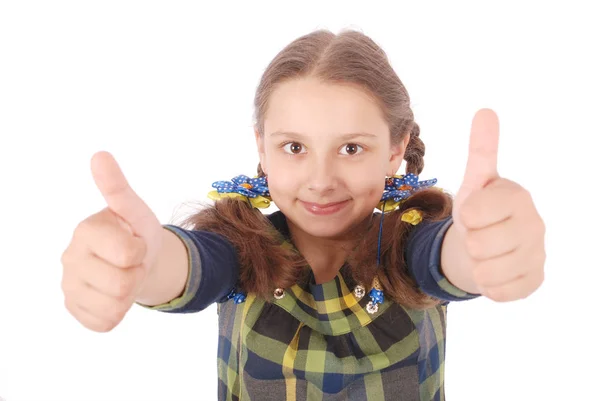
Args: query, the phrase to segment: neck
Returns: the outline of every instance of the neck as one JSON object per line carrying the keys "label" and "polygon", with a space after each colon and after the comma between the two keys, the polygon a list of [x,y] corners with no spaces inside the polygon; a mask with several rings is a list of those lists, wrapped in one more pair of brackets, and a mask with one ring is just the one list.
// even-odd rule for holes
{"label": "neck", "polygon": [[346,232],[338,236],[330,238],[324,237],[317,237],[307,233],[297,226],[292,222],[288,220],[288,226],[292,242],[298,251],[302,254],[311,268],[317,284],[320,284],[332,280],[337,274],[358,240],[371,222],[370,216],[361,222],[353,226]]}

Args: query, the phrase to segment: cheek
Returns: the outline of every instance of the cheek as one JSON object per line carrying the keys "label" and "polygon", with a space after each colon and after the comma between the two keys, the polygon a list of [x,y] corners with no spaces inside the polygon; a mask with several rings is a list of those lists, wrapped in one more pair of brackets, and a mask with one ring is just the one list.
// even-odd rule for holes
{"label": "cheek", "polygon": [[380,198],[385,186],[385,179],[384,175],[378,174],[371,169],[364,168],[356,171],[349,175],[349,181],[347,181],[349,186],[355,194],[357,196],[368,198],[373,198],[375,197]]}
{"label": "cheek", "polygon": [[371,203],[377,203],[381,197],[384,189],[384,184],[378,180],[375,180],[371,179],[364,181],[356,181],[352,186],[355,197],[362,199],[366,202]]}
{"label": "cheek", "polygon": [[270,193],[275,203],[279,199],[287,198],[291,195],[297,193],[298,185],[299,180],[294,177],[293,173],[287,171],[283,169],[279,168],[270,171],[268,177],[268,184]]}

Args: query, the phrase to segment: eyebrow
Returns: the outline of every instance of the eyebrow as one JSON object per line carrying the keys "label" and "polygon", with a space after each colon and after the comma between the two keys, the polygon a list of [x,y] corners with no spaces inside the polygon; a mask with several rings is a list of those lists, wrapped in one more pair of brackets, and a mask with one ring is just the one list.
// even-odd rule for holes
{"label": "eyebrow", "polygon": [[[375,138],[378,136],[373,134],[365,132],[356,132],[355,133],[351,133],[343,134],[338,137],[345,140],[355,139],[361,137],[371,138]],[[304,135],[300,133],[287,131],[275,131],[267,136],[273,137],[282,136],[288,136],[300,138],[304,138]]]}

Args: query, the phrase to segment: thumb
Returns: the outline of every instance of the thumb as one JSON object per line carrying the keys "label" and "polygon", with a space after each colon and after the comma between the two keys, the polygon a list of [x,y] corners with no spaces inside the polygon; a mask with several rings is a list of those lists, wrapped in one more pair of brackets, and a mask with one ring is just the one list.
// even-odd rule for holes
{"label": "thumb", "polygon": [[92,173],[95,183],[110,209],[122,219],[120,223],[138,235],[145,233],[147,229],[145,226],[150,222],[156,220],[156,218],[151,210],[137,194],[133,191],[116,161],[110,153],[103,151],[97,153],[92,157],[91,164]]}
{"label": "thumb", "polygon": [[490,109],[480,109],[473,118],[469,144],[469,151],[467,164],[462,187],[471,191],[484,188],[488,184],[495,179],[499,177],[497,170],[497,166],[499,138],[499,121],[495,112]]}

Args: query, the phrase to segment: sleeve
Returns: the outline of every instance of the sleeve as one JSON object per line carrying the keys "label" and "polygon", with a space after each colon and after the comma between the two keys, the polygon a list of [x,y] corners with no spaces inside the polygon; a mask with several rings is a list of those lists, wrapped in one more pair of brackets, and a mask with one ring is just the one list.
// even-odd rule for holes
{"label": "sleeve", "polygon": [[181,296],[161,305],[149,306],[135,302],[144,308],[169,313],[192,313],[201,311],[216,302],[224,301],[231,290],[236,285],[239,273],[239,265],[236,252],[231,243],[218,234],[206,231],[186,230],[173,225],[163,225],[164,228],[169,230],[178,236],[186,247],[190,269],[185,288]]}
{"label": "sleeve", "polygon": [[441,268],[441,252],[444,237],[452,223],[452,215],[440,221],[428,221],[424,220],[415,226],[409,235],[406,247],[406,259],[408,268],[410,273],[416,281],[418,286],[421,291],[444,302],[468,300],[479,297],[479,294],[471,294],[464,291],[452,284],[444,275]]}

